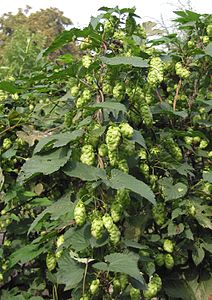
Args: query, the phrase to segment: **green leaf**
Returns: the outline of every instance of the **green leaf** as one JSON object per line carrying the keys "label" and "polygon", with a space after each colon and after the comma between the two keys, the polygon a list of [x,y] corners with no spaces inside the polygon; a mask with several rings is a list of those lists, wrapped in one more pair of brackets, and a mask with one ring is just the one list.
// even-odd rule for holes
{"label": "green leaf", "polygon": [[74,209],[74,205],[71,201],[70,198],[71,192],[70,192],[66,194],[57,201],[52,204],[52,205],[48,207],[42,212],[38,215],[32,223],[28,231],[28,234],[32,231],[43,218],[48,214],[50,215],[50,219],[53,220],[57,220],[61,217],[68,213],[70,214],[70,220],[75,218],[74,217],[73,211]]}
{"label": "green leaf", "polygon": [[212,230],[212,221],[211,223],[212,208],[210,206],[204,205],[195,205],[196,209],[196,212],[195,217],[198,223],[204,228],[208,228]]}
{"label": "green leaf", "polygon": [[65,286],[65,290],[68,290],[73,288],[76,287],[77,284],[80,283],[83,278],[84,270],[83,266],[71,258],[69,254],[65,254],[67,255],[64,255],[59,259],[58,264],[59,266],[58,271],[56,274],[57,280],[59,284],[64,284]]}
{"label": "green leaf", "polygon": [[140,145],[146,149],[146,144],[144,139],[142,135],[138,130],[134,130],[132,139],[130,139]]}
{"label": "green leaf", "polygon": [[212,42],[210,42],[205,48],[204,50],[207,55],[212,56]]}
{"label": "green leaf", "polygon": [[0,90],[2,90],[10,93],[13,94],[21,92],[21,89],[19,88],[9,81],[1,81],[0,84]]}
{"label": "green leaf", "polygon": [[61,148],[54,150],[49,153],[37,155],[35,155],[30,159],[26,161],[26,162],[21,169],[18,179],[19,183],[21,183],[25,181],[30,179],[30,178],[39,174],[42,174],[47,175],[55,172],[65,165],[70,158],[71,154],[71,149],[65,148]]}
{"label": "green leaf", "polygon": [[205,253],[203,249],[202,245],[198,245],[196,243],[192,249],[192,258],[196,266],[200,264],[203,260],[205,255]]}
{"label": "green leaf", "polygon": [[175,299],[196,300],[195,294],[194,293],[185,280],[176,278],[165,278],[164,282],[163,280],[163,285],[166,293],[169,297],[173,297]]}
{"label": "green leaf", "polygon": [[109,186],[114,189],[118,189],[125,188],[134,192],[140,195],[151,202],[151,203],[155,204],[155,198],[154,194],[148,185],[132,176],[114,168],[111,172],[111,178],[105,182]]}
{"label": "green leaf", "polygon": [[170,222],[168,226],[168,235],[171,236],[177,235],[180,234],[184,231],[184,225],[182,223],[178,224],[173,224],[175,223]]}
{"label": "green leaf", "polygon": [[166,201],[178,199],[184,197],[187,192],[187,187],[186,185],[182,183],[178,183],[174,185],[171,178],[166,177],[159,180],[159,182],[162,187],[163,195]]}
{"label": "green leaf", "polygon": [[71,177],[75,177],[80,179],[84,181],[96,181],[100,179],[105,179],[106,181],[106,173],[104,169],[97,168],[89,165],[78,162],[70,162],[72,163],[68,163],[63,169],[63,172],[67,175]]}
{"label": "green leaf", "polygon": [[19,249],[11,254],[9,258],[9,267],[12,268],[16,263],[20,262],[23,264],[32,260],[41,254],[44,250],[44,248],[39,248],[39,245],[33,244],[29,244]]}
{"label": "green leaf", "polygon": [[193,276],[192,279],[187,281],[187,283],[192,290],[195,296],[195,300],[208,300],[210,299],[210,295],[212,295],[212,278],[211,273],[207,273],[203,271],[201,277],[197,276],[193,280]]}
{"label": "green leaf", "polygon": [[49,146],[51,145],[52,148],[58,148],[64,146],[73,141],[79,138],[84,134],[83,130],[75,130],[75,131],[57,134],[50,136],[42,138],[38,143],[35,148],[33,153],[36,154],[40,152],[44,147],[48,145]]}
{"label": "green leaf", "polygon": [[206,181],[210,183],[212,183],[212,171],[203,171],[203,180]]}
{"label": "green leaf", "polygon": [[105,256],[105,259],[106,263],[97,263],[93,265],[93,267],[102,270],[107,270],[113,272],[118,272],[126,274],[137,280],[142,284],[144,285],[144,280],[138,268],[138,262],[139,258],[133,254],[131,253],[126,254],[122,253],[112,253],[112,254]]}
{"label": "green leaf", "polygon": [[87,226],[82,227],[84,228],[77,228],[79,229],[71,228],[65,232],[64,237],[65,238],[64,247],[66,247],[66,244],[69,248],[71,245],[71,248],[78,252],[79,251],[81,251],[85,249],[89,246],[89,238],[87,234]]}
{"label": "green leaf", "polygon": [[109,111],[115,110],[119,112],[120,111],[126,113],[127,111],[125,105],[121,103],[110,101],[105,101],[107,102],[96,103],[89,106],[89,108],[95,108],[97,109],[101,108],[111,110]]}
{"label": "green leaf", "polygon": [[120,64],[135,66],[133,67],[146,68],[148,66],[148,62],[139,57],[124,57],[122,56],[118,57],[119,56],[111,58],[107,57],[100,57],[103,63],[110,65],[122,65]]}

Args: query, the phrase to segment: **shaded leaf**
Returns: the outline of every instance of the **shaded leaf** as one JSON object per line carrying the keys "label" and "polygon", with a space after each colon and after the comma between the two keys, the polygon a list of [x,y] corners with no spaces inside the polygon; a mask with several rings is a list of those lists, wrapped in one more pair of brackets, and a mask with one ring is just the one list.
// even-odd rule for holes
{"label": "shaded leaf", "polygon": [[146,149],[146,144],[144,139],[142,135],[138,130],[134,130],[132,139],[130,139],[140,145]]}
{"label": "shaded leaf", "polygon": [[44,250],[44,248],[39,248],[39,245],[33,244],[29,244],[19,249],[11,254],[9,258],[9,267],[12,268],[16,263],[21,262],[22,264],[30,261],[41,254]]}
{"label": "shaded leaf", "polygon": [[155,204],[155,198],[154,194],[148,185],[132,176],[121,171],[114,168],[111,172],[111,178],[105,183],[114,189],[118,189],[125,188],[134,192],[140,195],[148,200],[152,203]]}
{"label": "shaded leaf", "polygon": [[63,169],[63,172],[67,175],[71,177],[75,177],[85,181],[96,181],[100,179],[106,179],[106,174],[105,170],[84,164],[80,162],[70,162],[72,163],[68,163]]}
{"label": "shaded leaf", "polygon": [[39,152],[47,145],[51,145],[52,148],[58,148],[67,145],[68,143],[77,139],[83,135],[83,130],[75,130],[75,131],[57,134],[56,134],[46,137],[43,138],[39,141],[34,150],[34,154],[38,153]]}
{"label": "shaded leaf", "polygon": [[61,148],[59,148],[49,153],[37,155],[34,155],[31,159],[27,160],[21,169],[18,179],[20,183],[25,181],[36,175],[41,174],[47,175],[55,172],[65,165],[70,158],[71,154],[71,149]]}
{"label": "shaded leaf", "polygon": [[81,281],[83,277],[84,271],[83,265],[82,265],[78,263],[70,257],[71,256],[67,254],[65,255],[64,255],[59,259],[58,264],[59,266],[57,274],[56,272],[57,282],[60,284],[64,284],[65,286],[65,290],[68,290],[73,288]]}
{"label": "shaded leaf", "polygon": [[98,269],[107,271],[125,273],[139,281],[142,284],[144,284],[144,280],[138,268],[138,257],[130,253],[126,254],[122,253],[112,253],[112,254],[105,256],[105,261],[108,263],[97,263],[93,265],[93,267]]}

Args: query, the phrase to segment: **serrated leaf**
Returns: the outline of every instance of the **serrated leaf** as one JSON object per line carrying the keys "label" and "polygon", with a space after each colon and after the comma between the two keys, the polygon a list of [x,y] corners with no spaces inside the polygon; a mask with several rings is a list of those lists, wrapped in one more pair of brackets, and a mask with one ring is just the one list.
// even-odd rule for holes
{"label": "serrated leaf", "polygon": [[36,154],[40,152],[46,145],[51,145],[52,148],[57,148],[62,147],[75,140],[82,136],[84,132],[82,131],[84,130],[75,130],[75,131],[57,134],[55,134],[51,136],[45,137],[40,140],[36,146],[33,153]]}
{"label": "serrated leaf", "polygon": [[18,183],[22,183],[25,181],[30,179],[30,178],[39,174],[49,175],[57,171],[66,164],[69,159],[70,159],[71,153],[71,149],[65,148],[60,148],[55,150],[54,150],[49,153],[37,155],[34,155],[31,159],[27,160],[21,169],[18,179]]}
{"label": "serrated leaf", "polygon": [[186,194],[188,189],[186,185],[180,182],[174,185],[172,182],[172,178],[164,177],[166,178],[163,178],[159,181],[163,191],[163,195],[166,201],[173,200],[181,198]]}
{"label": "serrated leaf", "polygon": [[66,194],[61,198],[57,201],[52,204],[52,205],[48,207],[42,212],[38,215],[32,223],[28,231],[28,234],[32,231],[43,218],[48,214],[50,215],[50,219],[52,220],[56,220],[68,213],[70,214],[70,221],[71,219],[71,214],[74,219],[73,209],[74,211],[74,204],[71,202],[70,197],[71,193],[70,192]]}
{"label": "serrated leaf", "polygon": [[212,56],[212,42],[210,42],[205,48],[204,50],[207,55]]}
{"label": "serrated leaf", "polygon": [[200,264],[203,260],[205,255],[205,253],[202,247],[202,245],[194,245],[194,247],[192,249],[192,258],[196,266]]}
{"label": "serrated leaf", "polygon": [[151,189],[148,185],[132,176],[114,168],[111,172],[111,179],[106,182],[105,183],[114,189],[119,189],[124,188],[132,191],[140,195],[151,202],[151,203],[155,204],[155,198],[154,194]]}
{"label": "serrated leaf", "polygon": [[100,179],[106,179],[106,174],[105,170],[84,164],[80,162],[70,162],[72,163],[68,163],[63,169],[63,172],[67,175],[71,177],[75,177],[85,181],[96,181]]}
{"label": "serrated leaf", "polygon": [[16,263],[20,262],[23,264],[32,260],[43,252],[45,248],[39,248],[39,245],[33,244],[29,244],[19,249],[11,254],[9,258],[9,267],[12,268]]}
{"label": "serrated leaf", "polygon": [[138,257],[130,253],[126,254],[122,253],[112,253],[112,254],[105,256],[105,261],[108,263],[97,263],[93,265],[93,267],[102,270],[107,270],[113,272],[118,272],[126,274],[137,280],[142,284],[144,285],[144,280],[138,268]]}
{"label": "serrated leaf", "polygon": [[177,235],[180,234],[184,231],[184,225],[182,223],[178,224],[173,224],[175,223],[170,222],[168,226],[168,235],[171,236]]}
{"label": "serrated leaf", "polygon": [[58,264],[59,266],[57,274],[56,272],[57,282],[60,284],[64,284],[65,286],[65,290],[68,290],[73,288],[76,287],[77,284],[80,283],[83,278],[84,270],[83,265],[78,263],[74,260],[71,258],[69,254],[65,254],[67,255],[64,255],[59,259]]}
{"label": "serrated leaf", "polygon": [[140,145],[146,149],[146,144],[144,139],[142,135],[139,131],[135,130],[134,130],[132,139],[130,139]]}
{"label": "serrated leaf", "polygon": [[87,229],[85,225],[83,228],[71,228],[65,232],[64,237],[65,238],[64,247],[70,247],[76,251],[81,251],[85,249],[89,246],[89,238],[87,234]]}
{"label": "serrated leaf", "polygon": [[212,183],[212,171],[203,171],[203,180],[206,181],[210,183]]}
{"label": "serrated leaf", "polygon": [[196,300],[195,294],[194,293],[185,280],[183,280],[176,278],[167,278],[163,281],[163,285],[166,293],[169,297],[173,297],[175,299],[180,299],[178,298],[185,300]]}
{"label": "serrated leaf", "polygon": [[145,60],[139,57],[127,57],[119,56],[121,57],[116,56],[118,57],[111,57],[113,58],[105,57],[100,57],[100,58],[103,62],[104,63],[110,65],[130,65],[136,67],[142,68],[146,68],[148,66],[148,62]]}
{"label": "serrated leaf", "polygon": [[198,275],[196,279],[195,279],[187,282],[189,286],[192,290],[195,295],[195,300],[210,300],[210,296],[212,295],[212,278],[211,273],[209,274],[202,274],[206,276],[201,276],[201,278],[200,279]]}

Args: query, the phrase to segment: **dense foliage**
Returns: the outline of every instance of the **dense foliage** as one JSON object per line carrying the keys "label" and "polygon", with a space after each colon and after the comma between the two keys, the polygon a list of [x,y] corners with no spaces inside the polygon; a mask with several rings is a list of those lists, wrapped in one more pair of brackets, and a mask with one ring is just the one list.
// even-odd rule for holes
{"label": "dense foliage", "polygon": [[[39,11],[32,13],[30,11],[31,7],[26,7],[26,10],[20,9],[17,14],[7,13],[3,14],[0,18],[0,78],[3,76],[20,76],[27,75],[27,73],[33,72],[34,68],[41,67],[44,62],[41,58],[37,59],[38,54],[45,48],[49,46],[51,43],[67,26],[72,24],[71,20],[65,17],[61,11],[55,8],[42,9]],[[69,44],[69,50],[74,51],[74,47]]]}
{"label": "dense foliage", "polygon": [[212,182],[211,151],[212,97],[210,89],[210,75],[212,48],[212,27],[210,15],[202,15],[189,11],[178,11],[176,21],[177,33],[165,35],[151,22],[140,24],[134,9],[111,9],[103,7],[99,16],[91,19],[89,26],[83,29],[74,28],[61,34],[42,55],[46,56],[70,42],[75,42],[83,55],[79,58],[68,53],[61,56],[58,63],[51,62],[39,67],[31,75],[0,82],[1,95],[0,110],[1,163],[0,174],[0,229],[1,233],[0,264],[1,299],[7,300],[76,299],[153,299],[155,295],[159,299],[207,300],[212,291],[211,268],[211,204]]}

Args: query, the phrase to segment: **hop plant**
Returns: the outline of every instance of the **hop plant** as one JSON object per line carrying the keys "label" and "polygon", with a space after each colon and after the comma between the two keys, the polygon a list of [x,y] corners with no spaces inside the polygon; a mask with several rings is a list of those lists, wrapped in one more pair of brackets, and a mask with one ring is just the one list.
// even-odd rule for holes
{"label": "hop plant", "polygon": [[132,138],[134,130],[133,129],[128,123],[123,123],[119,125],[120,131],[123,137],[130,138]]}
{"label": "hop plant", "polygon": [[165,239],[163,245],[163,249],[167,252],[172,253],[174,249],[174,244],[171,240],[167,239]]}
{"label": "hop plant", "polygon": [[94,295],[98,292],[100,283],[100,280],[98,279],[96,279],[92,281],[90,287],[90,291],[92,295]]}
{"label": "hop plant", "polygon": [[55,257],[52,253],[48,253],[46,257],[46,265],[48,270],[51,271],[55,269],[57,262]]}
{"label": "hop plant", "polygon": [[162,226],[165,222],[166,211],[165,206],[163,203],[159,203],[153,207],[152,210],[153,218],[156,224],[160,226]]}
{"label": "hop plant", "polygon": [[92,62],[92,57],[90,55],[86,55],[82,57],[82,64],[85,68],[89,68]]}
{"label": "hop plant", "polygon": [[164,69],[163,64],[160,58],[159,57],[155,57],[150,60],[150,69],[148,75],[147,80],[150,86],[155,86],[159,83],[163,81],[163,71]]}
{"label": "hop plant", "polygon": [[98,148],[98,154],[103,157],[106,157],[108,153],[108,149],[106,144],[101,144]]}
{"label": "hop plant", "polygon": [[190,74],[189,70],[188,70],[182,66],[182,65],[179,61],[177,64],[176,62],[175,68],[176,74],[182,78],[186,79],[187,78],[191,75]]}
{"label": "hop plant", "polygon": [[86,219],[86,211],[84,203],[80,200],[79,200],[75,207],[74,211],[74,215],[75,221],[78,226],[82,226],[85,223]]}
{"label": "hop plant", "polygon": [[119,127],[114,126],[110,126],[107,131],[106,136],[106,143],[109,151],[111,152],[117,149],[118,146],[120,142],[121,137],[121,133]]}
{"label": "hop plant", "polygon": [[123,207],[120,202],[116,201],[112,203],[111,208],[111,216],[114,222],[118,222],[121,218],[123,211]]}
{"label": "hop plant", "polygon": [[92,221],[91,226],[91,235],[96,239],[100,239],[102,236],[104,229],[104,224],[101,218],[96,218]]}
{"label": "hop plant", "polygon": [[168,254],[165,255],[165,265],[167,269],[172,269],[174,266],[174,259],[172,255],[168,253]]}
{"label": "hop plant", "polygon": [[93,165],[95,158],[94,149],[93,151],[93,146],[91,145],[84,145],[81,150],[81,154],[80,158],[81,162],[86,164],[89,165]]}
{"label": "hop plant", "polygon": [[130,289],[130,299],[133,300],[139,300],[141,296],[140,291],[139,289],[132,287]]}

